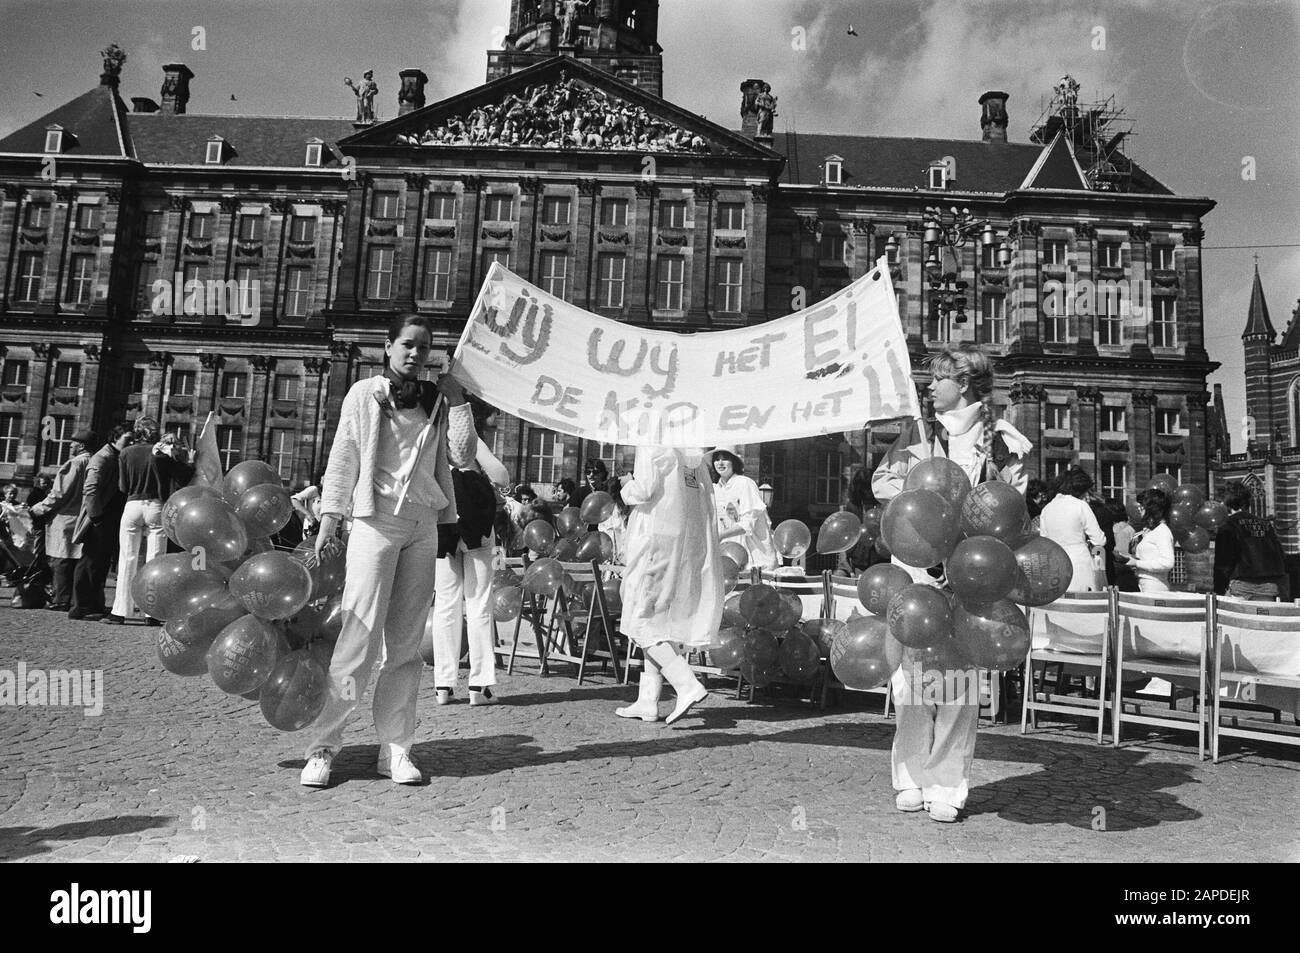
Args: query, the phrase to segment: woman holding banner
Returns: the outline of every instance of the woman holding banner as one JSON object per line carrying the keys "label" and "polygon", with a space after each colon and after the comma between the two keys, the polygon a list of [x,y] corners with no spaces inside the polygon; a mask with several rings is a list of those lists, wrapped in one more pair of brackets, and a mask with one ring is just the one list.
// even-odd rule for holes
{"label": "woman holding banner", "polygon": [[[930,421],[905,421],[897,441],[876,470],[872,488],[878,500],[887,501],[898,494],[911,467],[930,456],[945,456],[961,466],[973,485],[989,480],[1009,482],[1023,494],[1027,481],[1022,461],[1033,445],[1008,422],[994,419],[990,403],[994,380],[991,359],[976,345],[965,344],[940,351],[930,362],[932,378],[929,388],[936,417]],[[897,707],[896,734],[890,758],[897,809],[908,813],[927,810],[932,820],[954,822],[966,801],[978,721],[979,697],[969,697],[977,683],[974,670],[941,681],[957,690],[937,704],[919,683],[921,677],[909,648],[892,680]],[[936,584],[925,570],[895,561],[919,583]]]}
{"label": "woman holding banner", "polygon": [[767,569],[775,568],[779,563],[772,537],[771,520],[756,483],[744,474],[744,463],[729,447],[717,447],[710,456],[716,477],[714,490],[720,540],[733,539],[745,548],[749,555],[749,565]]}
{"label": "woman holding banner", "polygon": [[645,660],[635,704],[615,710],[619,717],[658,721],[658,704],[664,678],[671,682],[677,697],[676,707],[665,721],[671,725],[708,694],[679,652],[679,648],[709,645],[719,629],[723,603],[722,557],[714,511],[714,496],[703,451],[661,447],[638,447],[633,474],[621,476],[622,500],[631,507],[625,539],[627,564],[622,589],[621,630],[643,650]]}
{"label": "woman holding banner", "polygon": [[446,375],[435,384],[418,379],[428,362],[433,333],[428,319],[417,315],[399,316],[389,330],[384,374],[354,383],[344,398],[324,480],[317,556],[338,544],[334,534],[349,508],[353,519],[346,549],[346,574],[342,598],[343,627],[331,661],[328,700],[314,726],[300,783],[318,788],[328,784],[332,760],[340,748],[344,724],[363,696],[373,664],[382,651],[382,665],[375,687],[373,717],[380,744],[378,771],[398,783],[419,784],[423,777],[408,755],[416,725],[416,702],[423,666],[419,648],[435,587],[435,562],[455,533],[458,518],[451,468],[473,466],[478,443],[470,408],[458,383]]}

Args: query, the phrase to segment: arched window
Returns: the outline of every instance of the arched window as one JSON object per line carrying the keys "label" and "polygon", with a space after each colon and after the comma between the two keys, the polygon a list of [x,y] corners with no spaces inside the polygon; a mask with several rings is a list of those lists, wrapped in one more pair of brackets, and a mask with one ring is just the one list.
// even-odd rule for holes
{"label": "arched window", "polygon": [[1296,377],[1291,383],[1288,389],[1287,404],[1290,429],[1290,446],[1300,446],[1300,377]]}
{"label": "arched window", "polygon": [[1250,473],[1243,478],[1242,483],[1251,493],[1251,502],[1248,508],[1252,515],[1263,518],[1268,517],[1269,503],[1267,496],[1267,488],[1264,481],[1258,474]]}

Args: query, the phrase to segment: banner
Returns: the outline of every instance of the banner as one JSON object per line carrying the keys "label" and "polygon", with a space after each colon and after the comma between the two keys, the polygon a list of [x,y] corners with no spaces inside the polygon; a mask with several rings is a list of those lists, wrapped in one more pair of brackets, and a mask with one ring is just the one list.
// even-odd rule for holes
{"label": "banner", "polygon": [[216,422],[214,413],[209,412],[196,443],[194,462],[195,472],[190,482],[191,486],[205,486],[220,490],[223,478],[219,450],[216,438]]}
{"label": "banner", "polygon": [[603,443],[700,447],[780,440],[858,429],[868,422],[920,414],[888,265],[882,258],[871,272],[811,308],[757,326],[682,334],[636,327],[593,314],[546,293],[495,262],[488,273],[460,341],[451,373],[471,392],[519,418],[555,431]]}

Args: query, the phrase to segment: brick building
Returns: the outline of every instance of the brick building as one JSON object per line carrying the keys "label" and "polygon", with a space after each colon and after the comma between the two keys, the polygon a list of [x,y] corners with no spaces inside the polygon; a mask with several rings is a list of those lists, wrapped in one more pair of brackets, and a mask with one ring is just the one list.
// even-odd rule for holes
{"label": "brick building", "polygon": [[[386,326],[395,314],[415,310],[434,318],[441,345],[455,344],[488,263],[494,260],[592,312],[642,325],[697,331],[763,322],[816,302],[888,255],[919,385],[925,382],[924,358],[950,340],[981,340],[998,356],[997,404],[1035,441],[1032,470],[1048,477],[1076,461],[1095,471],[1106,493],[1132,492],[1158,470],[1206,483],[1206,377],[1215,367],[1204,350],[1200,247],[1209,199],[1178,196],[1122,154],[1097,162],[1071,104],[1046,119],[1030,143],[1007,142],[1006,94],[986,92],[970,116],[979,138],[946,140],[772,132],[775,101],[762,80],[744,80],[739,130],[726,129],[664,99],[655,1],[599,0],[568,21],[553,2],[516,1],[504,50],[488,52],[487,83],[439,103],[426,104],[421,70],[402,70],[396,118],[366,125],[343,119],[202,116],[185,111],[192,74],[181,64],[168,65],[160,103],[120,100],[113,63],[92,91],[0,141],[3,388],[0,392],[0,481],[56,467],[72,429],[144,410],[160,413],[169,429],[193,429],[216,410],[227,464],[243,456],[272,459],[290,482],[302,482],[323,464],[335,410],[351,382],[378,370]],[[871,465],[892,435],[881,428],[740,448],[751,474],[774,485],[773,517],[818,521],[838,505],[854,468]],[[630,465],[630,449],[581,442],[509,419],[488,437],[519,479],[545,485],[595,457]],[[938,314],[925,268],[926,208],[961,206],[991,226],[995,244],[962,246],[953,269],[969,286],[966,310]],[[169,314],[152,283],[180,272],[181,280],[258,281],[256,314]],[[1087,282],[1120,283],[1145,295],[1110,306],[1076,306],[1052,290]]]}

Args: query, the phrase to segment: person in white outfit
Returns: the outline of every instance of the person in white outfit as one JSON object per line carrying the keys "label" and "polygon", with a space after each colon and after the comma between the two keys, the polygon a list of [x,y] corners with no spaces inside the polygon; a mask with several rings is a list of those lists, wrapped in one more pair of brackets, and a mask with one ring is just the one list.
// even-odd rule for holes
{"label": "person in white outfit", "polygon": [[[905,421],[897,441],[874,473],[872,489],[882,503],[901,493],[906,475],[914,465],[933,456],[945,456],[961,466],[973,485],[989,480],[1006,481],[1023,493],[1027,483],[1023,460],[1033,445],[1008,422],[994,419],[989,403],[995,380],[988,355],[972,344],[943,349],[930,362],[932,378],[929,388],[935,413],[933,421]],[[946,682],[956,687],[956,693],[937,702],[932,692],[922,691],[920,669],[910,648],[891,682],[898,708],[895,738],[891,754],[892,779],[899,811],[911,812],[927,810],[932,820],[954,822],[967,799],[969,773],[975,746],[979,710],[974,669],[952,675]],[[905,565],[895,559],[918,582],[935,585],[935,579],[922,569]]]}
{"label": "person in white outfit", "polygon": [[778,561],[769,514],[754,480],[744,475],[743,461],[730,448],[718,447],[711,453],[713,466],[717,479],[714,489],[717,518],[721,540],[733,540],[744,546],[749,555],[749,565],[767,569],[776,568]]}
{"label": "person in white outfit", "polygon": [[676,693],[676,705],[665,721],[671,725],[709,694],[679,652],[679,647],[702,647],[712,642],[720,626],[723,603],[722,555],[715,516],[713,491],[703,451],[658,447],[638,447],[633,474],[621,476],[622,498],[631,509],[625,538],[627,567],[623,576],[621,629],[643,651],[645,659],[636,703],[616,710],[617,716],[654,722],[659,718],[658,705],[664,679],[668,680]]}
{"label": "person in white outfit", "polygon": [[434,562],[439,555],[440,527],[457,523],[451,466],[466,467],[472,463],[477,442],[470,410],[459,384],[446,375],[435,385],[418,379],[428,360],[433,334],[427,317],[408,315],[398,318],[389,330],[384,374],[354,383],[345,396],[326,470],[316,551],[318,558],[338,545],[334,533],[350,507],[352,522],[346,550],[346,574],[342,597],[343,627],[331,661],[328,700],[313,728],[300,783],[320,788],[328,784],[332,760],[340,748],[344,723],[362,699],[374,663],[382,649],[382,663],[375,687],[373,718],[380,745],[378,771],[398,783],[415,784],[424,780],[409,756],[417,719],[417,696],[424,663],[418,652],[435,584]]}
{"label": "person in white outfit", "polygon": [[1157,489],[1149,489],[1139,495],[1138,501],[1143,510],[1142,526],[1130,541],[1127,555],[1117,549],[1115,556],[1117,563],[1127,563],[1136,571],[1139,590],[1143,592],[1166,592],[1170,590],[1169,582],[1170,574],[1175,564],[1174,538],[1167,522],[1169,504],[1167,494]]}
{"label": "person in white outfit", "polygon": [[1060,476],[1057,493],[1040,512],[1039,534],[1061,545],[1070,557],[1074,569],[1069,591],[1098,591],[1105,586],[1100,584],[1095,559],[1102,552],[1106,538],[1092,509],[1083,498],[1093,486],[1093,478],[1081,468],[1073,467]]}
{"label": "person in white outfit", "polygon": [[[437,560],[434,602],[430,617],[434,658],[435,699],[440,706],[451,702],[458,674],[461,651],[462,618],[467,629],[470,664],[468,683],[470,705],[476,706],[496,703],[491,688],[496,685],[494,644],[495,624],[492,609],[494,531],[497,503],[496,487],[506,488],[510,474],[482,439],[478,439],[474,466],[452,470],[458,519],[456,527],[444,526],[443,555]],[[486,432],[497,410],[474,398],[470,400],[476,432]]]}

